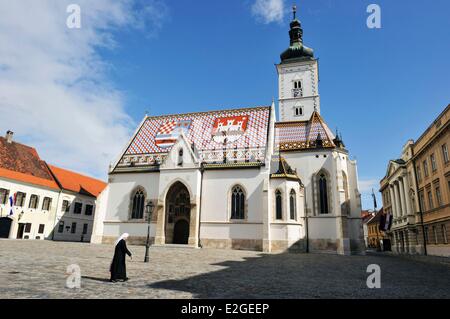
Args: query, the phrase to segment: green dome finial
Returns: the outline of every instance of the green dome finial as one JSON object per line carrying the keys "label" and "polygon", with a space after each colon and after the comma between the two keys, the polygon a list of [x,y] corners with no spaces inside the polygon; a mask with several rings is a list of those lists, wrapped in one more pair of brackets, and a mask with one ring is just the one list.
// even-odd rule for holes
{"label": "green dome finial", "polygon": [[294,60],[309,58],[313,58],[314,56],[313,50],[303,45],[303,30],[301,24],[301,22],[297,19],[296,15],[297,11],[297,7],[295,4],[292,8],[293,14],[293,19],[290,25],[290,29],[289,33],[290,39],[290,47],[286,51],[281,54],[281,61],[285,62],[288,60]]}

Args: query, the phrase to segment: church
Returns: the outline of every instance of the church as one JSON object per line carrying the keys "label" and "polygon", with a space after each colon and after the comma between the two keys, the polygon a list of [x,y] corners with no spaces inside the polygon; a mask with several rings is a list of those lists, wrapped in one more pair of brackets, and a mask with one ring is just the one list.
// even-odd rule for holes
{"label": "church", "polygon": [[[130,243],[141,244],[146,242],[149,224],[151,242],[155,245],[184,245],[195,248],[202,247],[256,250],[266,252],[319,252],[349,255],[364,252],[361,218],[361,206],[356,161],[352,160],[341,138],[330,130],[321,115],[318,73],[318,62],[312,50],[303,44],[303,30],[294,8],[294,16],[290,26],[290,45],[280,56],[281,60],[277,67],[279,83],[278,118],[275,104],[247,108],[227,109],[217,111],[145,117],[117,160],[110,167],[108,185],[102,195],[102,204],[97,211],[92,242],[112,243],[121,233],[128,232]],[[145,207],[150,201],[155,208],[149,217]]]}

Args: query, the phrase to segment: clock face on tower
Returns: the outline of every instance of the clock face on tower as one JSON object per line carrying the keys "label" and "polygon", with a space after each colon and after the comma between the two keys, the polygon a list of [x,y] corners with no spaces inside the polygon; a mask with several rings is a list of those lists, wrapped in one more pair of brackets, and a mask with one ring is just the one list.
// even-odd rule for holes
{"label": "clock face on tower", "polygon": [[294,98],[301,97],[302,95],[302,89],[300,88],[297,88],[293,89],[293,96]]}

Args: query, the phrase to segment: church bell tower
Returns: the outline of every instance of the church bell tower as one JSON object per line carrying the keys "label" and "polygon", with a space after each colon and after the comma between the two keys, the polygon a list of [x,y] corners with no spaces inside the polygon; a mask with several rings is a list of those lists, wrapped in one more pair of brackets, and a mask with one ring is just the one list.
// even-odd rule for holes
{"label": "church bell tower", "polygon": [[279,120],[283,122],[290,121],[302,121],[309,120],[313,112],[316,111],[320,114],[320,101],[318,85],[318,61],[314,58],[314,54],[313,50],[303,45],[303,30],[300,22],[296,16],[296,6],[293,7],[293,19],[290,25],[290,29],[289,33],[290,39],[290,47],[280,55],[281,61],[277,66],[277,70],[279,79]]}

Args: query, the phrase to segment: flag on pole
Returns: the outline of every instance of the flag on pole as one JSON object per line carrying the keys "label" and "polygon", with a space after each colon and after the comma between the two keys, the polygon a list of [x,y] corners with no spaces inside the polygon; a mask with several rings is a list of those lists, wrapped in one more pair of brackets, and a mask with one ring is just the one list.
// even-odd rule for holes
{"label": "flag on pole", "polygon": [[372,187],[372,194],[374,205],[374,211],[378,210],[377,209],[377,205],[376,196]]}
{"label": "flag on pole", "polygon": [[12,216],[14,213],[13,208],[16,202],[17,194],[18,193],[14,193],[14,195],[11,195],[9,198],[10,207],[10,211],[9,215]]}

